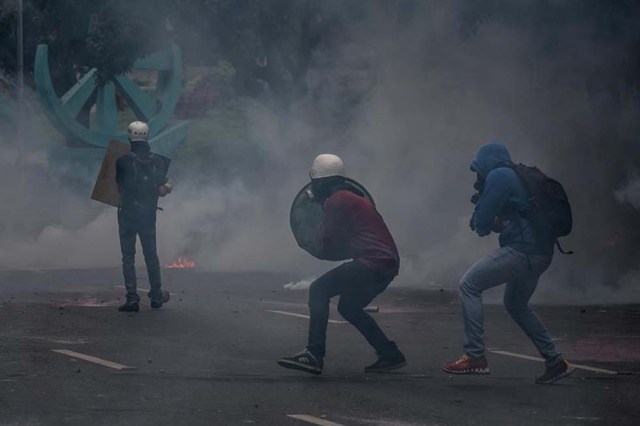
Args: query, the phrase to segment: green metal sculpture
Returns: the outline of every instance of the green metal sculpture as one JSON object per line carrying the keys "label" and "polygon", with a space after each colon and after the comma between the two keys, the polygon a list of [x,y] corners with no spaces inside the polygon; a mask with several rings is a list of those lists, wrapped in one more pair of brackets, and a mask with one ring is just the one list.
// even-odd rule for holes
{"label": "green metal sculpture", "polygon": [[[47,45],[42,44],[37,47],[34,70],[35,85],[43,104],[43,109],[56,129],[64,135],[72,147],[93,148],[95,150],[73,150],[81,156],[92,156],[89,151],[99,151],[98,157],[102,155],[111,140],[127,141],[127,135],[120,121],[116,92],[124,99],[138,120],[148,122],[150,129],[150,143],[153,151],[170,158],[187,135],[187,121],[171,122],[182,88],[182,66],[181,51],[177,45],[172,44],[168,52],[158,53],[136,60],[132,70],[148,70],[157,72],[157,84],[154,90],[143,90],[129,75],[118,75],[102,86],[96,84],[96,69],[91,69],[72,87],[60,98],[56,95],[49,69],[49,50]],[[95,118],[91,127],[80,122],[77,118],[80,112],[89,106],[95,106]]]}

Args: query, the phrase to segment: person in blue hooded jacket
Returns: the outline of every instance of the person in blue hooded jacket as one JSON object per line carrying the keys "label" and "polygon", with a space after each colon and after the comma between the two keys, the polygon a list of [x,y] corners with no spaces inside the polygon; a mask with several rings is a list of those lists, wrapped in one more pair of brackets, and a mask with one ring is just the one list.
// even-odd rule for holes
{"label": "person in blue hooded jacket", "polygon": [[506,283],[504,306],[509,314],[531,340],[545,360],[546,366],[544,374],[536,379],[536,383],[550,384],[572,373],[574,368],[562,356],[543,323],[527,304],[534,292],[540,277],[551,264],[554,250],[554,241],[546,241],[538,236],[526,215],[529,197],[525,185],[513,169],[511,158],[507,149],[499,143],[490,143],[481,147],[471,163],[471,170],[477,174],[476,188],[479,193],[471,200],[477,204],[469,226],[481,237],[489,235],[493,232],[499,233],[499,248],[473,265],[462,278],[459,290],[464,316],[465,335],[464,354],[457,360],[442,365],[443,371],[453,374],[489,374],[489,367],[485,357],[482,292],[488,289]]}

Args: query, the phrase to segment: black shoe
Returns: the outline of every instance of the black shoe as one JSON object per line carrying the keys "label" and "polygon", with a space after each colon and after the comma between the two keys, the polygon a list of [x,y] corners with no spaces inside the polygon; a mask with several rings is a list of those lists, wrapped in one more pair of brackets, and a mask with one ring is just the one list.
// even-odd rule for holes
{"label": "black shoe", "polygon": [[138,301],[134,300],[127,300],[125,303],[119,306],[118,310],[122,312],[138,312],[139,310],[139,305]]}
{"label": "black shoe", "polygon": [[568,361],[564,360],[551,367],[547,366],[545,372],[542,376],[536,378],[535,383],[538,384],[551,384],[565,377],[569,376],[574,373],[575,367],[567,362]]}
{"label": "black shoe", "polygon": [[278,360],[278,364],[283,367],[286,368],[298,370],[317,375],[322,374],[323,364],[323,360],[316,357],[306,349],[291,357],[283,357]]}
{"label": "black shoe", "polygon": [[371,373],[380,373],[387,372],[399,369],[406,365],[406,360],[404,356],[401,351],[397,350],[391,354],[385,355],[379,355],[377,361],[371,365],[366,367],[364,372]]}
{"label": "black shoe", "polygon": [[158,309],[162,307],[164,303],[167,303],[170,299],[170,294],[168,291],[162,290],[159,298],[157,298],[149,292],[149,296],[151,300],[151,307],[154,309]]}

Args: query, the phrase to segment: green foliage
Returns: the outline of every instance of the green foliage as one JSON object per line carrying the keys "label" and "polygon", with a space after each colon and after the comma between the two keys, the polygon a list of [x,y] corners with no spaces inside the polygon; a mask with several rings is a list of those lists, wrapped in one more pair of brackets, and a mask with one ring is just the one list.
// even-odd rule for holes
{"label": "green foliage", "polygon": [[[54,82],[62,93],[76,81],[76,73],[97,66],[100,83],[104,82],[113,76],[128,71],[137,57],[151,52],[166,41],[166,32],[163,7],[154,7],[166,1],[140,0],[135,2],[120,0],[87,1],[81,0],[24,0],[24,35],[25,65],[27,74],[32,73],[33,61],[37,45],[43,43],[50,45],[51,57],[50,67]],[[0,68],[11,74],[15,72],[17,61],[16,50],[17,8],[13,7],[9,9],[0,7]]]}
{"label": "green foliage", "polygon": [[[95,66],[99,69],[99,80],[103,81],[130,68],[137,56],[155,50],[171,37],[184,49],[186,64],[212,66],[220,60],[228,61],[238,71],[234,83],[239,92],[249,95],[261,94],[266,87],[283,101],[292,100],[305,91],[305,76],[315,53],[348,39],[353,31],[375,13],[381,13],[388,22],[400,26],[429,9],[431,3],[418,0],[387,1],[381,0],[106,0],[98,1],[76,0],[24,0],[25,14],[25,63],[29,70],[37,43],[47,43],[51,46],[53,78],[63,91],[74,81],[76,71]],[[513,2],[493,0],[459,2],[458,8],[460,32],[471,35],[485,21],[497,21],[522,28],[530,28],[544,48],[552,48],[563,33],[560,29],[573,25],[591,28],[590,38],[619,37],[636,44],[640,39],[636,24],[640,9],[639,2],[631,0],[524,0]],[[0,68],[12,73],[15,69],[16,0],[0,0]]]}
{"label": "green foliage", "polygon": [[[212,66],[220,60],[228,61],[237,71],[235,82],[238,89],[245,94],[259,94],[268,86],[269,90],[288,100],[304,89],[304,79],[313,50],[328,37],[342,18],[343,10],[365,8],[366,3],[359,0],[333,0],[321,1],[299,0],[104,0],[97,2],[82,0],[25,0],[25,63],[29,72],[36,47],[39,43],[49,43],[52,59],[52,76],[62,92],[74,82],[75,73],[97,66],[99,79],[102,83],[115,75],[127,71],[137,57],[156,50],[172,38],[183,48],[187,64]],[[2,8],[0,18],[0,67],[11,73],[15,71],[16,63],[15,51],[17,16],[14,8]],[[345,28],[350,24],[354,14],[340,25]],[[6,5],[10,0],[0,0]]]}
{"label": "green foliage", "polygon": [[186,83],[181,97],[176,108],[176,116],[183,118],[192,118],[199,117],[207,113],[207,111],[219,106],[231,100],[236,96],[233,87],[236,71],[234,67],[227,61],[219,61],[214,68],[196,68],[195,70],[199,71],[195,76],[189,77]]}
{"label": "green foliage", "polygon": [[85,64],[90,68],[97,67],[97,74],[98,84],[103,84],[116,75],[122,74],[130,70],[135,60],[149,51],[150,43],[147,35],[152,24],[145,17],[143,11],[135,8],[125,9],[120,1],[104,1],[99,10],[90,17],[86,42]]}

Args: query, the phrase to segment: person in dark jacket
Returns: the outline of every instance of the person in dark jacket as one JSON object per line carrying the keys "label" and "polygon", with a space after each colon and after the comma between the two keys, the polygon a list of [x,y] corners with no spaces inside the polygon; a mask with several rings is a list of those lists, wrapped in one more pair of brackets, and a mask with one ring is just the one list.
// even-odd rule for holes
{"label": "person in dark jacket", "polygon": [[546,368],[544,374],[536,379],[536,383],[549,384],[571,374],[575,368],[565,360],[542,322],[529,306],[528,302],[535,290],[540,277],[551,264],[554,250],[554,241],[545,241],[538,235],[526,215],[529,197],[525,185],[511,167],[512,163],[508,150],[500,143],[491,143],[481,147],[471,165],[471,170],[477,174],[477,182],[475,186],[479,193],[475,200],[476,206],[469,226],[480,236],[486,236],[494,232],[499,233],[499,248],[473,265],[462,278],[459,290],[464,316],[465,333],[464,354],[457,360],[444,364],[441,369],[450,374],[489,374],[489,367],[485,357],[482,292],[507,282],[504,298],[504,306],[509,314],[531,340],[545,360]]}
{"label": "person in dark jacket", "polygon": [[150,287],[149,296],[152,308],[157,309],[169,300],[169,293],[162,290],[160,266],[156,248],[156,214],[159,196],[165,196],[172,191],[172,186],[166,177],[167,168],[163,159],[151,153],[148,138],[149,129],[146,123],[137,121],[130,124],[128,130],[131,152],[117,159],[116,166],[116,181],[120,197],[120,205],[118,211],[119,235],[122,254],[123,272],[126,290],[126,302],[119,307],[119,311],[134,312],[139,311],[139,297],[137,293],[137,284],[135,266],[136,237],[139,236],[147,269]]}
{"label": "person in dark jacket", "polygon": [[365,372],[385,372],[403,367],[406,363],[405,357],[394,342],[390,341],[371,316],[363,310],[373,299],[387,288],[399,271],[399,254],[393,239],[384,221],[373,205],[361,193],[345,183],[344,166],[340,158],[331,154],[323,154],[315,158],[310,174],[312,181],[312,190],[315,200],[324,206],[323,221],[318,231],[318,239],[321,244],[320,258],[324,260],[351,260],[326,273],[311,284],[309,294],[310,321],[307,347],[295,356],[281,358],[278,362],[282,367],[300,370],[314,374],[321,374],[324,363],[326,335],[330,298],[340,295],[338,311],[350,323],[355,326],[377,353],[378,357],[376,362],[365,368]]}

